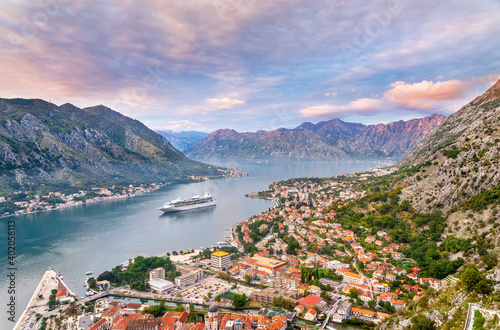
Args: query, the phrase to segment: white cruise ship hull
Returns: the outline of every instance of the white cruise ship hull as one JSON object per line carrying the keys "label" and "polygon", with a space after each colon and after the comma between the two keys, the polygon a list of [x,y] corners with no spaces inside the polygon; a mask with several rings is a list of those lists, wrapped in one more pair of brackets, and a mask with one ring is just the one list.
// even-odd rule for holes
{"label": "white cruise ship hull", "polygon": [[171,205],[159,208],[159,210],[165,213],[171,213],[185,211],[203,208],[209,207],[216,206],[216,201],[213,201],[209,202],[198,204],[191,205],[181,206],[176,207]]}

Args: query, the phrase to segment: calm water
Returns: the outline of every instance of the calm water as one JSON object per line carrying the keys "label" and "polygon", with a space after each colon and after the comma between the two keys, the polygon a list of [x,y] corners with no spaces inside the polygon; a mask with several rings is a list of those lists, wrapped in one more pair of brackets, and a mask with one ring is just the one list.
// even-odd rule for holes
{"label": "calm water", "polygon": [[[21,315],[44,272],[50,267],[64,275],[65,282],[81,297],[84,293],[83,283],[86,271],[92,271],[96,275],[138,255],[148,256],[161,254],[169,251],[212,246],[218,241],[224,240],[228,233],[226,229],[239,222],[272,206],[272,203],[244,197],[246,193],[263,190],[274,181],[296,177],[330,176],[367,169],[379,162],[364,162],[259,164],[229,164],[251,175],[244,177],[198,183],[167,186],[157,191],[127,199],[89,204],[68,209],[0,219],[0,244],[2,253],[0,260],[0,297],[2,306],[6,306],[8,296],[7,291],[7,220],[16,219],[16,265],[17,269],[16,286],[17,318]],[[178,197],[187,198],[207,191],[214,195],[218,203],[215,208],[182,213],[166,216],[156,209],[165,203]],[[0,320],[0,329],[11,329],[14,325],[8,321],[5,307]]]}

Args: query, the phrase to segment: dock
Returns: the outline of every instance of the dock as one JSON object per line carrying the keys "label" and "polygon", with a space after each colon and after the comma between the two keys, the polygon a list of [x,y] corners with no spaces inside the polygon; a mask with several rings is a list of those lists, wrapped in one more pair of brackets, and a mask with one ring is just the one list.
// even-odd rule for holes
{"label": "dock", "polygon": [[27,329],[31,324],[36,325],[36,314],[45,314],[48,310],[48,303],[52,290],[57,290],[60,294],[60,298],[73,299],[74,294],[63,281],[62,276],[58,275],[55,271],[49,268],[44,274],[23,313],[22,313],[13,329],[16,330],[20,330],[23,326]]}

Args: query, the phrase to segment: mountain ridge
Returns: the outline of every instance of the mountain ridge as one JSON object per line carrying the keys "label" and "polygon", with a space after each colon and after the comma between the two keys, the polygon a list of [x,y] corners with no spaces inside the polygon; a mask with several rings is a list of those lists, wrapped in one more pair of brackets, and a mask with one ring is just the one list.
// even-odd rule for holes
{"label": "mountain ridge", "polygon": [[399,157],[403,155],[417,142],[424,136],[445,121],[445,116],[435,114],[423,118],[393,122],[387,124],[369,125],[345,122],[338,118],[317,123],[305,122],[293,129],[281,128],[271,131],[245,132],[238,132],[232,129],[220,129],[213,132],[197,143],[185,150],[187,156],[200,160],[248,160],[273,159],[310,160],[324,160],[371,157]]}
{"label": "mountain ridge", "polygon": [[178,150],[182,152],[196,143],[208,135],[208,133],[196,131],[189,131],[175,132],[168,130],[157,130],[156,132],[163,136]]}
{"label": "mountain ridge", "polygon": [[63,185],[67,184],[76,186],[87,183],[98,184],[138,181],[153,182],[188,178],[192,175],[217,175],[218,168],[190,160],[172,146],[166,139],[137,120],[130,118],[102,105],[81,109],[69,103],[59,106],[40,99],[21,99],[0,99],[0,177],[2,177],[2,189],[6,190],[43,184]]}

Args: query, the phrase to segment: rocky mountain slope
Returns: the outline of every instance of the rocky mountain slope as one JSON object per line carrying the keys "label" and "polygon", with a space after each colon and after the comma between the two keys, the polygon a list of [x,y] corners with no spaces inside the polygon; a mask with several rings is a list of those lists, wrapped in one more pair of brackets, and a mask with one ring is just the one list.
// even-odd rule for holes
{"label": "rocky mountain slope", "polygon": [[239,133],[233,130],[225,129],[215,131],[193,146],[186,150],[187,155],[195,159],[212,160],[249,160],[272,159],[313,160],[326,160],[347,158],[380,157],[391,157],[398,159],[428,133],[445,121],[445,117],[440,115],[434,115],[422,118],[368,126],[357,123],[350,123],[337,119],[315,123],[306,122],[293,129],[282,128],[272,131],[266,131]]}
{"label": "rocky mountain slope", "polygon": [[441,210],[453,213],[461,207],[468,210],[484,209],[488,203],[488,192],[498,187],[500,180],[500,169],[499,165],[500,155],[500,80],[483,95],[474,100],[449,117],[444,124],[424,138],[403,161],[403,166],[410,167],[414,166],[414,173],[404,181],[404,185],[408,187],[403,190],[404,199],[409,199],[418,210],[425,211]]}
{"label": "rocky mountain slope", "polygon": [[67,104],[60,106],[38,99],[0,99],[0,173],[2,189],[15,189],[41,183],[67,185],[100,184],[137,181],[152,182],[185,178],[191,175],[216,175],[217,168],[190,160],[174,148],[165,138],[154,132],[138,121],[124,116],[102,105],[83,109]]}
{"label": "rocky mountain slope", "polygon": [[174,132],[169,130],[167,131],[160,130],[156,132],[163,136],[179,151],[183,151],[187,149],[201,140],[209,134],[207,133],[195,131],[190,131]]}

